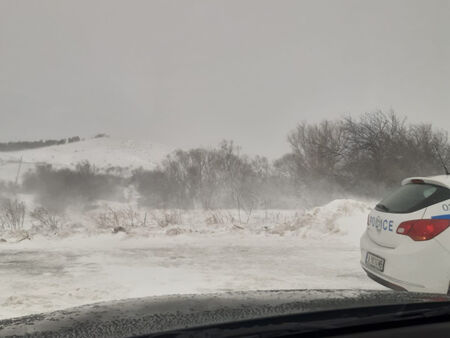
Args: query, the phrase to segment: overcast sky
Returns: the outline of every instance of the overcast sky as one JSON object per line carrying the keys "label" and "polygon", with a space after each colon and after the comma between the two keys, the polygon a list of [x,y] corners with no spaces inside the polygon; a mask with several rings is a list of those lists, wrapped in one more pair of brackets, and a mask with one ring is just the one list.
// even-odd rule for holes
{"label": "overcast sky", "polygon": [[302,120],[314,121],[381,109],[392,109],[409,117],[411,121],[431,122],[442,128],[450,129],[450,1],[379,1],[317,1],[250,0],[198,1],[189,0],[137,1],[36,1],[0,0],[0,140],[54,138],[74,135],[87,136],[102,132],[123,137],[138,138],[185,148],[193,146],[217,144],[221,139],[232,139],[243,147],[244,152],[261,154],[275,157],[287,151],[286,133]]}

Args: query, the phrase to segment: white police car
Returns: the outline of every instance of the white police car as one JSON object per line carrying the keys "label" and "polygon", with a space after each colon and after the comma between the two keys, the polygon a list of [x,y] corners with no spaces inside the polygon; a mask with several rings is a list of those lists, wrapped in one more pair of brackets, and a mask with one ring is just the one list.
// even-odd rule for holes
{"label": "white police car", "polygon": [[409,178],[404,180],[399,188],[380,202],[368,216],[367,228],[360,240],[361,254],[361,264],[369,277],[381,284],[393,289],[420,292],[448,293],[450,288],[450,228],[450,198],[450,175]]}

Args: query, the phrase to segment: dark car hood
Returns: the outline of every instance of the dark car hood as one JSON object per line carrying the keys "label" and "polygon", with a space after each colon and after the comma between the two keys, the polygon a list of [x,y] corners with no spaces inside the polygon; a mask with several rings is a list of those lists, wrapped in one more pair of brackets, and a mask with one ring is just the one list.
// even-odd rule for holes
{"label": "dark car hood", "polygon": [[231,292],[197,295],[178,295],[138,298],[92,304],[49,313],[39,314],[0,321],[0,336],[11,336],[80,337],[127,337],[207,325],[280,315],[370,306],[402,304],[436,301],[450,301],[449,297],[438,295],[408,293],[404,292],[357,290],[279,290],[271,291]]}

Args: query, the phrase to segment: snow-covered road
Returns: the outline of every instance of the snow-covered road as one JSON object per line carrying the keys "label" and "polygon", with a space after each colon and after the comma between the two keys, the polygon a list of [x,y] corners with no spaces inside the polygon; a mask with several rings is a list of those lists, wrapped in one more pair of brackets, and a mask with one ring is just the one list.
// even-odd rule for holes
{"label": "snow-covered road", "polygon": [[199,293],[234,290],[328,288],[383,289],[383,287],[368,279],[359,265],[359,247],[338,238],[308,239],[291,236],[255,235],[242,237],[238,234],[222,234],[216,236],[186,235],[170,237],[131,238],[109,235],[90,237],[74,237],[62,240],[41,239],[14,244],[4,243],[0,246],[0,318],[5,318],[55,310],[83,304],[107,300],[178,293]]}

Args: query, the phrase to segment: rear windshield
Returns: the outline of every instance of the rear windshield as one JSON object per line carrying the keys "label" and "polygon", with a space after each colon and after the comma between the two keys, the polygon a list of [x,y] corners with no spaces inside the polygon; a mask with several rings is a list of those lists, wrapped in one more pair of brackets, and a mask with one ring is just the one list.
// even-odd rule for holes
{"label": "rear windshield", "polygon": [[450,199],[450,190],[444,187],[427,184],[415,184],[411,183],[402,186],[378,203],[375,209],[382,212],[399,213],[408,213],[416,211],[437,203]]}

